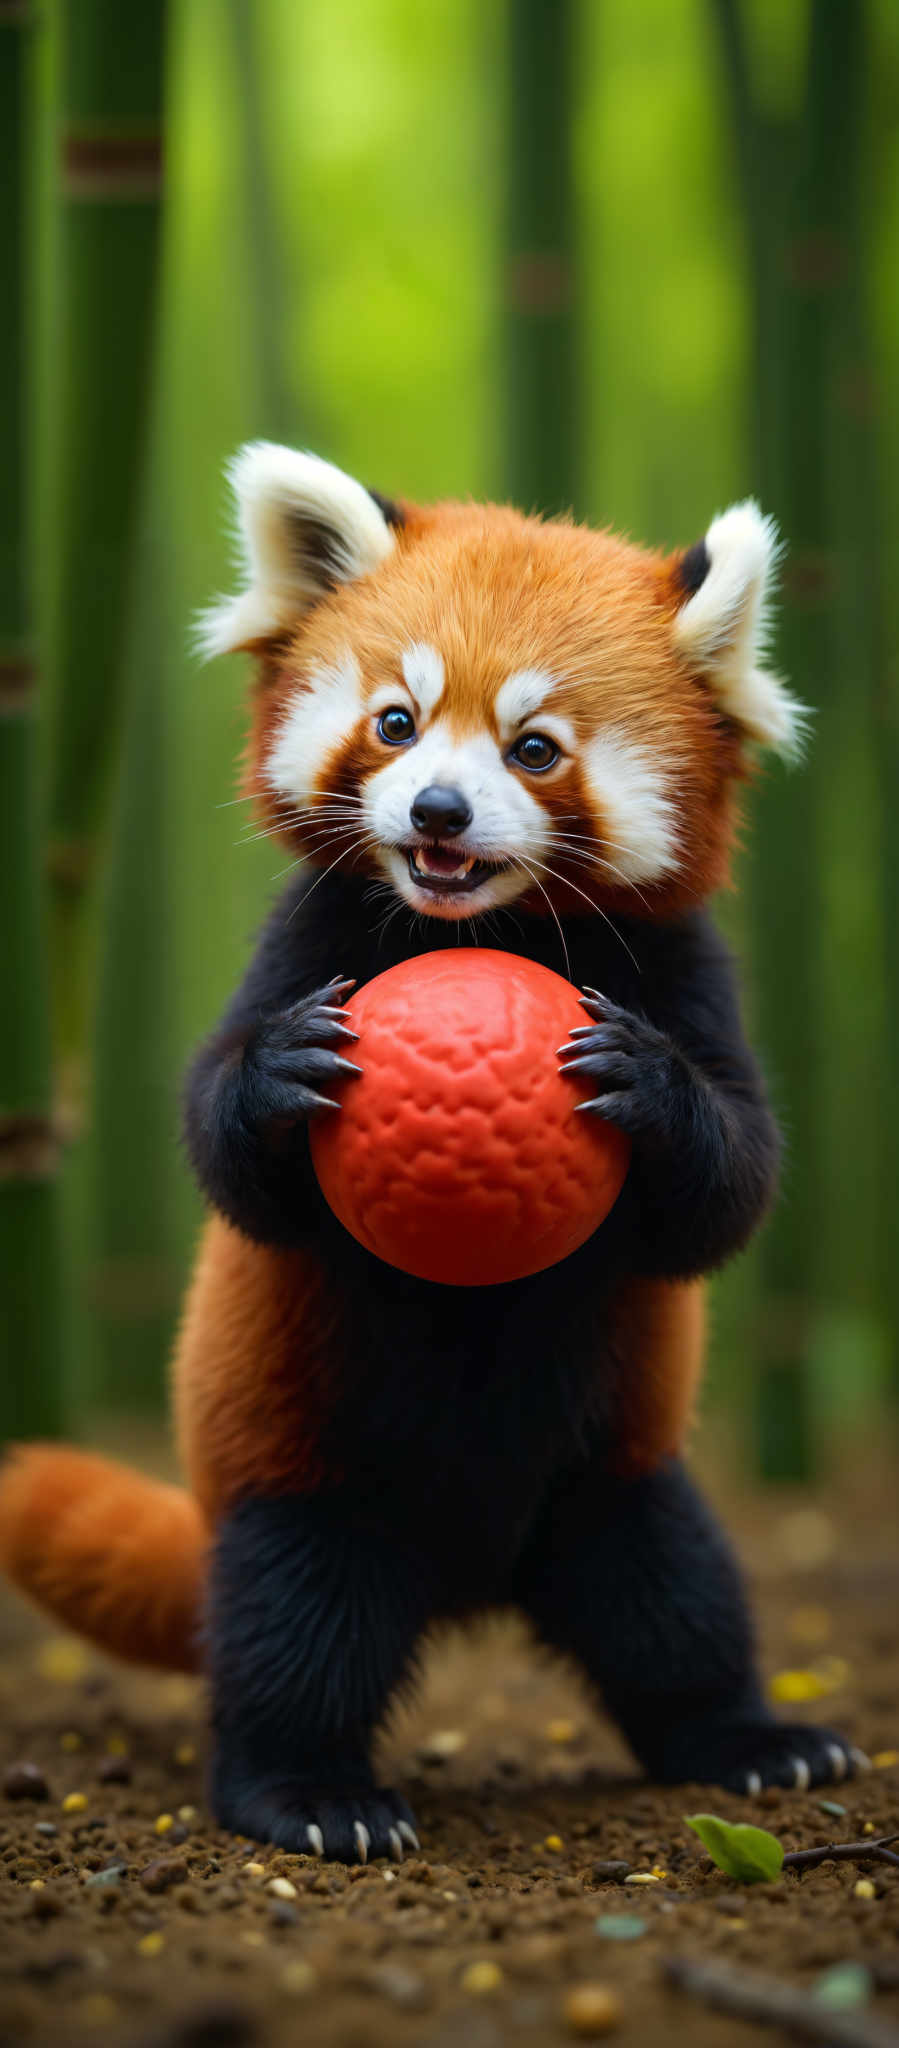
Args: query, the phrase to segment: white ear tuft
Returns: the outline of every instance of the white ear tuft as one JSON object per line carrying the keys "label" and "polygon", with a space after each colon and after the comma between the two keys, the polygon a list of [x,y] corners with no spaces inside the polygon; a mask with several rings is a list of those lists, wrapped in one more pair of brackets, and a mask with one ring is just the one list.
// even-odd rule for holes
{"label": "white ear tuft", "polygon": [[691,568],[699,567],[699,579],[674,621],[674,639],[681,654],[707,677],[718,706],[742,728],[748,739],[790,756],[800,751],[808,714],[777,678],[759,666],[767,637],[770,582],[782,554],[776,526],[751,499],[730,508],[713,521],[698,549],[690,550]]}
{"label": "white ear tuft", "polygon": [[208,658],[287,631],[335,583],[352,581],[375,569],[394,546],[394,535],[377,502],[361,484],[330,463],[310,454],[263,441],[246,445],[229,465],[227,473],[237,504],[240,560],[247,588],[238,597],[216,601],[201,617],[196,633],[198,651]]}

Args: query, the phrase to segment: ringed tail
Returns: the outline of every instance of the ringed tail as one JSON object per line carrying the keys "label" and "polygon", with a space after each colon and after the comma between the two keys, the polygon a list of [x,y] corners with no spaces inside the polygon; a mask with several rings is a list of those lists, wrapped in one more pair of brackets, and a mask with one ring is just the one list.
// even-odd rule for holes
{"label": "ringed tail", "polygon": [[55,1616],[58,1621],[118,1656],[171,1670],[190,1671],[200,1668],[199,1638],[208,1534],[197,1504],[184,1489],[149,1478],[117,1462],[69,1447],[39,1443],[11,1449],[0,1470],[0,1567],[25,1595]]}

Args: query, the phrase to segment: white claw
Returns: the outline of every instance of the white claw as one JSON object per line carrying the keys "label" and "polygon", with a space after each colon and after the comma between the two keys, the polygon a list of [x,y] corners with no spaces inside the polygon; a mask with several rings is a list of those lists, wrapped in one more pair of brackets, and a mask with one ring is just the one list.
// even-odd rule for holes
{"label": "white claw", "polygon": [[315,1824],[307,1824],[307,1835],[312,1855],[322,1859],[324,1855],[324,1841],[321,1829]]}
{"label": "white claw", "polygon": [[847,1757],[841,1746],[837,1744],[827,1744],[827,1753],[830,1760],[833,1779],[839,1781],[845,1777],[848,1768]]}
{"label": "white claw", "polygon": [[400,1862],[404,1860],[403,1846],[400,1834],[395,1826],[389,1830],[388,1838],[390,1843],[392,1856],[395,1861]]}
{"label": "white claw", "polygon": [[804,1792],[809,1788],[811,1777],[810,1769],[806,1760],[800,1756],[795,1756],[790,1759],[794,1773],[794,1782],[796,1789]]}
{"label": "white claw", "polygon": [[862,1772],[866,1772],[872,1769],[871,1759],[864,1751],[857,1747],[852,1747],[850,1751],[851,1760],[856,1770]]}
{"label": "white claw", "polygon": [[414,1828],[404,1820],[399,1820],[398,1829],[401,1839],[416,1852],[420,1852],[420,1843]]}
{"label": "white claw", "polygon": [[370,1835],[366,1827],[357,1820],[354,1824],[354,1837],[358,1861],[363,1864],[367,1863],[370,1844]]}
{"label": "white claw", "polygon": [[752,1797],[756,1797],[761,1792],[762,1786],[760,1774],[755,1771],[751,1771],[747,1774],[746,1785],[746,1795]]}

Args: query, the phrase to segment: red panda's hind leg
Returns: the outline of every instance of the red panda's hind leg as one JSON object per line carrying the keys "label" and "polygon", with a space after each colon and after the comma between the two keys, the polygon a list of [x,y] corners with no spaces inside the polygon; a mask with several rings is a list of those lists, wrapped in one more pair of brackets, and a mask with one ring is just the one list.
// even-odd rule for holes
{"label": "red panda's hind leg", "polygon": [[767,1785],[804,1787],[851,1775],[860,1759],[838,1735],[823,1727],[778,1722],[766,1705],[756,1669],[751,1626],[738,1566],[724,1535],[678,1459],[671,1458],[641,1477],[612,1479],[597,1460],[551,1504],[520,1573],[516,1596],[544,1639],[582,1663],[648,1774],[661,1782],[706,1782],[751,1795]]}
{"label": "red panda's hind leg", "polygon": [[382,1856],[402,1860],[404,1846],[418,1848],[412,1812],[400,1794],[375,1785],[370,1753],[372,1735],[396,1686],[408,1675],[416,1645],[433,1608],[433,1593],[421,1561],[348,1496],[337,1494],[327,1499],[285,1497],[244,1501],[220,1529],[212,1572],[209,1624],[213,1732],[212,1798],[219,1824],[253,1838],[270,1840],[286,1850],[353,1862]]}

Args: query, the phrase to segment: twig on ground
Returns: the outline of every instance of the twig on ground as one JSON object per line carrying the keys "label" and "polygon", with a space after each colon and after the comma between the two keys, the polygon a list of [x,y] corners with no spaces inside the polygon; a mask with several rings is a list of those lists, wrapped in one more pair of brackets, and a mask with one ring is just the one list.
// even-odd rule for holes
{"label": "twig on ground", "polygon": [[807,1992],[762,1973],[745,1972],[731,1965],[679,1957],[664,1958],[661,1971],[669,1983],[707,2006],[743,2019],[781,2027],[798,2037],[831,2048],[899,2048],[899,2031],[891,2022],[866,2013],[834,2012]]}
{"label": "twig on ground", "polygon": [[814,1868],[826,1860],[879,1861],[899,1867],[899,1856],[892,1851],[890,1845],[899,1839],[899,1833],[884,1837],[845,1843],[830,1843],[824,1846],[788,1852],[784,1856],[782,1868],[801,1870]]}

